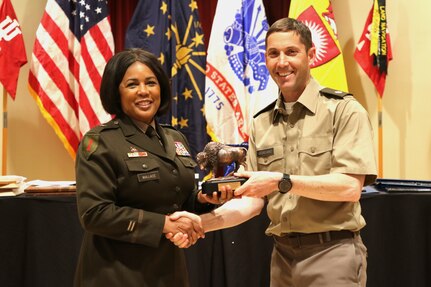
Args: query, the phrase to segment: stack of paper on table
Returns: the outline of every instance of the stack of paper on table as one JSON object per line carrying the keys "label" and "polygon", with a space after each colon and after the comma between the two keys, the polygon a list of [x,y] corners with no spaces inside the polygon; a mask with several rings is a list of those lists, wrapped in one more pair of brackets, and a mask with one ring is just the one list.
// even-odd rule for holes
{"label": "stack of paper on table", "polygon": [[21,176],[9,175],[5,175],[7,176],[0,176],[0,196],[16,196],[23,193],[25,187],[24,182],[26,178]]}
{"label": "stack of paper on table", "polygon": [[52,181],[38,180],[34,180],[32,181],[26,182],[25,186],[26,186],[24,191],[27,193],[54,193],[75,192],[76,190],[76,182],[74,181]]}

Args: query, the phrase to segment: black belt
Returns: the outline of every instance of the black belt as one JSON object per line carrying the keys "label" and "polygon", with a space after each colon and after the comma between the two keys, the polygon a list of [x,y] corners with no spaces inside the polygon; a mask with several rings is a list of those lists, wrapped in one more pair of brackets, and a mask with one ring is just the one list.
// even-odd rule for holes
{"label": "black belt", "polygon": [[307,245],[320,244],[327,242],[344,239],[353,238],[359,234],[359,232],[354,232],[346,230],[339,231],[330,231],[318,233],[289,233],[284,236],[280,237],[276,237],[279,241],[286,243],[295,247],[299,247]]}

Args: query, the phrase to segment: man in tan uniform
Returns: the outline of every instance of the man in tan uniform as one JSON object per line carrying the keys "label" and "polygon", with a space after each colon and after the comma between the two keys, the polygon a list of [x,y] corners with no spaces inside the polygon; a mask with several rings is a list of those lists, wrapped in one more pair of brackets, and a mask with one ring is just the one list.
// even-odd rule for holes
{"label": "man in tan uniform", "polygon": [[[363,186],[372,183],[376,178],[376,169],[372,131],[367,112],[350,94],[322,87],[310,75],[310,65],[316,57],[316,50],[312,45],[311,34],[307,26],[294,19],[285,18],[277,21],[270,28],[266,36],[266,64],[272,77],[279,87],[280,93],[278,99],[255,116],[251,125],[247,165],[248,169],[254,171],[235,174],[250,179],[235,191],[235,195],[243,198],[231,200],[211,213],[201,216],[204,231],[209,231],[234,226],[260,213],[267,199],[267,212],[271,222],[265,233],[274,237],[271,270],[271,287],[301,286],[366,286],[366,248],[362,242],[359,232],[365,225],[359,201]],[[171,240],[182,248],[190,244],[184,236],[176,235]]]}

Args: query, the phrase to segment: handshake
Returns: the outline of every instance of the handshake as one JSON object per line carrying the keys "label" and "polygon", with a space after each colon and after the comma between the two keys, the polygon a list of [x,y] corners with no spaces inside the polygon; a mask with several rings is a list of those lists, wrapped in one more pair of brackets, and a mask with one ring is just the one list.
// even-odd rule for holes
{"label": "handshake", "polygon": [[202,220],[200,216],[186,211],[178,211],[166,217],[165,226],[163,232],[165,233],[165,237],[168,239],[178,247],[181,248],[187,248],[195,244],[199,238],[205,238],[205,232],[203,227]]}

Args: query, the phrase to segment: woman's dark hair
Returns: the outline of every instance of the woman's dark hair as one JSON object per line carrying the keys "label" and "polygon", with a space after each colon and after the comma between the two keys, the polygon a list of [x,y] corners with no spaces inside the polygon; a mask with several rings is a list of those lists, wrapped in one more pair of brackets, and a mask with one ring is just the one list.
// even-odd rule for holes
{"label": "woman's dark hair", "polygon": [[307,51],[313,46],[311,32],[305,24],[295,19],[291,18],[282,18],[273,23],[268,30],[266,35],[265,44],[267,44],[267,40],[270,35],[277,32],[291,32],[291,31],[300,36],[300,40],[304,45]]}
{"label": "woman's dark hair", "polygon": [[156,114],[158,116],[165,114],[170,110],[172,98],[169,78],[158,60],[153,54],[145,50],[138,48],[133,48],[131,49],[127,49],[116,54],[110,59],[105,67],[101,81],[100,94],[102,105],[107,113],[118,116],[123,116],[123,111],[121,105],[121,100],[119,90],[119,86],[128,68],[136,62],[140,62],[148,66],[155,75],[160,85],[160,98],[161,96],[160,106]]}

